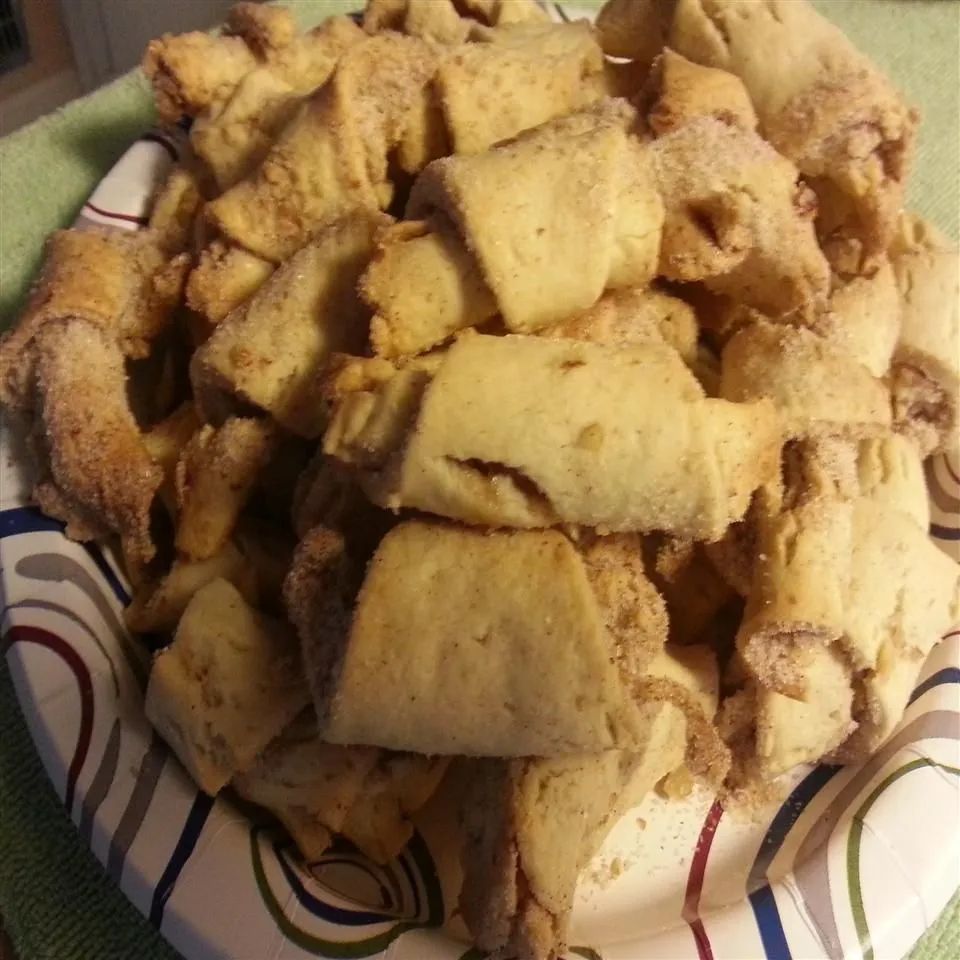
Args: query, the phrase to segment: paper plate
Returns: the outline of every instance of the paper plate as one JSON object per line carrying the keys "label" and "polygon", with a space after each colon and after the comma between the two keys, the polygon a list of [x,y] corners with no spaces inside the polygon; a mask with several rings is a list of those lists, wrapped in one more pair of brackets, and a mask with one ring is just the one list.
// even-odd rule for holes
{"label": "paper plate", "polygon": [[[30,484],[16,435],[4,428],[0,464],[0,592],[4,601],[3,646],[22,708],[45,768],[82,837],[128,897],[188,960],[330,957],[388,957],[392,960],[465,960],[482,956],[442,928],[456,896],[441,883],[443,855],[425,827],[396,861],[379,868],[342,843],[314,864],[303,864],[285,836],[225,799],[199,793],[143,715],[141,682],[120,615],[129,594],[115,560],[97,547],[68,541],[60,525],[28,505]],[[900,726],[888,743],[863,767],[820,767],[797,772],[788,797],[748,821],[729,814],[706,794],[670,804],[653,795],[622,819],[584,876],[574,909],[571,957],[629,960],[783,958],[903,957],[957,889],[960,855],[960,710],[960,629],[934,649]],[[134,230],[143,224],[152,191],[175,159],[181,146],[167,135],[150,133],[136,142],[97,187],[77,222]],[[940,456],[928,464],[935,542],[956,557],[960,541],[960,458]]]}

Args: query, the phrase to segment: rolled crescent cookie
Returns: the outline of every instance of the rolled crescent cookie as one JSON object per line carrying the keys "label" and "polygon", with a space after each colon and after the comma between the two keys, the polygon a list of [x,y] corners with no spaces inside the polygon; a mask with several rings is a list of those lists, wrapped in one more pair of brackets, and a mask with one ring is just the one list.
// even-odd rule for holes
{"label": "rolled crescent cookie", "polygon": [[374,212],[359,214],[330,224],[271,275],[253,297],[228,315],[194,353],[190,366],[195,398],[206,418],[215,422],[249,404],[270,414],[283,428],[306,438],[318,437],[326,425],[326,405],[321,394],[321,376],[332,351],[363,350],[368,325],[366,312],[356,293],[356,281],[370,256],[375,231],[391,221],[385,214]]}
{"label": "rolled crescent cookie", "polygon": [[509,331],[529,333],[592,306],[606,290],[645,285],[656,273],[663,207],[639,142],[628,134],[637,114],[624,101],[606,100],[580,112],[549,123],[478,155],[448,157],[431,163],[415,183],[407,214],[428,224],[418,235],[394,234],[385,245],[363,279],[363,290],[375,313],[370,335],[376,352],[388,356],[424,351],[459,329],[480,323],[499,312]]}
{"label": "rolled crescent cookie", "polygon": [[432,381],[425,372],[404,369],[386,382],[343,396],[325,436],[324,450],[356,470],[371,500],[392,509],[411,507],[472,524],[532,528],[567,522],[614,531],[662,531],[695,540],[714,540],[745,513],[752,492],[777,472],[781,442],[781,425],[770,402],[736,403],[708,398],[674,349],[664,344],[623,347],[569,340],[471,335],[456,342],[442,358]]}
{"label": "rolled crescent cookie", "polygon": [[[362,31],[347,17],[333,17],[307,33],[296,33],[288,11],[281,8],[252,8],[263,17],[286,15],[287,23],[273,24],[282,27],[272,46],[248,36],[247,41],[257,55],[253,68],[243,74],[231,89],[229,83],[216,89],[216,98],[202,105],[190,129],[190,141],[196,154],[209,167],[220,190],[228,189],[260,162],[279,133],[294,115],[303,99],[327,81],[344,51],[364,39]],[[161,70],[152,76],[158,107],[165,109],[167,99],[157,84],[177,45],[190,42],[190,38],[204,35],[188,34],[151,43],[145,63],[148,71],[153,61],[152,52],[159,46]],[[235,36],[203,40],[219,55],[229,43],[236,43]]]}
{"label": "rolled crescent cookie", "polygon": [[[577,879],[617,821],[666,775],[683,766],[687,735],[684,713],[669,708],[660,715],[646,744],[637,752],[617,751],[557,758],[490,759],[476,762],[470,784],[470,803],[465,812],[466,841],[461,856],[464,880],[459,902],[466,924],[481,948],[520,958],[554,957],[564,954]],[[705,647],[682,647],[660,656],[652,669],[663,672],[693,692],[707,717],[716,710],[717,680],[714,653]]]}
{"label": "rolled crescent cookie", "polygon": [[[818,227],[833,262],[851,273],[870,272],[889,244],[903,200],[905,182],[914,141],[917,116],[878,68],[806,0],[657,0],[659,17],[673,17],[667,35],[668,46],[695,62],[733,72],[743,81],[759,117],[761,134],[796,165],[818,193],[820,200]],[[757,50],[771,52],[758,57]]]}
{"label": "rolled crescent cookie", "polygon": [[666,210],[657,272],[668,279],[682,282],[701,281],[710,290],[772,316],[814,313],[827,298],[830,277],[828,264],[817,243],[814,227],[815,197],[801,181],[796,166],[753,131],[709,115],[697,116],[672,128],[649,144],[648,150],[658,188]]}
{"label": "rolled crescent cookie", "polygon": [[760,321],[743,328],[730,339],[722,353],[720,395],[729,400],[743,402],[766,398],[773,402],[782,415],[788,436],[792,438],[829,435],[855,437],[880,435],[889,429],[891,421],[889,394],[885,384],[851,356],[829,341],[806,329]]}
{"label": "rolled crescent cookie", "polygon": [[943,450],[956,434],[960,401],[960,321],[957,314],[960,297],[960,262],[957,249],[930,225],[916,217],[905,214],[890,252],[902,309],[900,336],[894,351],[890,377],[896,430],[911,438],[925,455]]}
{"label": "rolled crescent cookie", "polygon": [[[784,510],[764,523],[753,573],[753,581],[738,639],[738,648],[760,684],[792,698],[805,699],[813,687],[804,669],[803,649],[834,646],[845,658],[851,677],[877,672],[885,660],[924,657],[960,613],[960,568],[928,539],[924,511],[917,512],[918,488],[923,481],[917,457],[904,458],[903,441],[888,440],[883,450],[869,440],[854,456],[853,490],[816,483],[804,490],[788,489]],[[807,474],[816,478],[815,465]]]}
{"label": "rolled crescent cookie", "polygon": [[604,58],[591,26],[584,21],[561,24],[548,23],[484,31],[473,42],[461,45],[440,63],[433,85],[452,149],[448,153],[466,154],[482,152],[497,143],[557,117],[567,115],[602,97]]}
{"label": "rolled crescent cookie", "polygon": [[356,44],[343,54],[329,82],[312,94],[254,171],[206,206],[207,217],[228,240],[276,264],[289,257],[324,225],[357,209],[375,210],[387,207],[393,191],[387,173],[387,154],[403,136],[409,102],[428,83],[436,68],[436,53],[424,41],[388,33]]}
{"label": "rolled crescent cookie", "polygon": [[662,602],[643,574],[641,557],[603,542],[582,554],[558,531],[485,532],[434,522],[408,521],[393,529],[381,542],[367,570],[348,632],[323,644],[305,641],[304,654],[324,738],[331,743],[364,743],[421,753],[478,756],[552,756],[617,748],[641,749],[658,715],[670,706],[659,689],[644,693],[650,664],[666,640],[666,618]]}

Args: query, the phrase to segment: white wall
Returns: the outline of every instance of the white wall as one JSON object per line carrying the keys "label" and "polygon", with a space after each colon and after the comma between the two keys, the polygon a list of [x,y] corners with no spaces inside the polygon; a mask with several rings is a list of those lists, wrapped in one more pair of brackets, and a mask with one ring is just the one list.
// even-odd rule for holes
{"label": "white wall", "polygon": [[148,40],[167,32],[181,32],[212,27],[221,21],[234,0],[59,0],[83,87],[89,90],[138,64]]}

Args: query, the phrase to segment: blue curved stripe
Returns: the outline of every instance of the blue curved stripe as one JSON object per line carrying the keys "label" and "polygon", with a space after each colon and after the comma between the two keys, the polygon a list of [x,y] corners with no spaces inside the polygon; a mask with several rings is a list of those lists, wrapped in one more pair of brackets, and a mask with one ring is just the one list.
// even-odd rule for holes
{"label": "blue curved stripe", "polygon": [[773,891],[768,884],[750,894],[749,899],[754,912],[764,950],[764,954],[767,960],[792,960],[792,955],[789,948]]}
{"label": "blue curved stripe", "polygon": [[410,855],[417,867],[426,898],[427,919],[426,924],[430,926],[441,926],[446,915],[443,897],[443,890],[434,860],[421,834],[415,829],[406,849],[406,854]]}
{"label": "blue curved stripe", "polygon": [[747,880],[748,897],[753,910],[766,956],[770,960],[790,960],[791,956],[786,936],[773,893],[766,876],[771,863],[786,837],[808,804],[843,767],[838,766],[820,765],[810,772],[794,789],[773,819],[765,835]]}
{"label": "blue curved stripe", "polygon": [[951,683],[960,684],[960,668],[954,667],[951,667],[942,669],[928,678],[915,688],[908,702],[908,705],[913,703],[931,689],[941,685]]}
{"label": "blue curved stripe", "polygon": [[84,542],[82,546],[104,578],[117,600],[124,606],[128,605],[130,601],[130,596],[123,585],[118,576],[109,563],[98,545],[94,543]]}
{"label": "blue curved stripe", "polygon": [[[49,518],[36,507],[30,506],[22,506],[0,511],[0,540],[12,536],[37,532],[64,532],[65,523]],[[129,603],[130,597],[116,573],[109,564],[98,546],[92,543],[83,543],[82,546],[104,578],[117,599],[125,606]]]}
{"label": "blue curved stripe", "polygon": [[65,528],[64,523],[52,519],[43,514],[38,508],[30,506],[22,506],[0,511],[0,539],[21,534],[43,531],[62,532]]}
{"label": "blue curved stripe", "polygon": [[288,844],[284,842],[275,842],[273,845],[275,854],[285,878],[299,903],[312,914],[332,923],[353,927],[396,922],[401,918],[374,912],[364,912],[336,907],[317,898],[308,891],[284,854],[284,849]]}
{"label": "blue curved stripe", "polygon": [[165,906],[186,863],[193,852],[213,805],[214,799],[203,792],[198,791],[172,855],[154,891],[149,916],[150,923],[159,930],[162,923]]}
{"label": "blue curved stripe", "polygon": [[[414,900],[413,923],[424,922],[428,925],[440,925],[443,917],[443,902],[439,897],[440,885],[426,847],[418,832],[414,831],[407,848],[396,860],[407,878]],[[290,841],[276,841],[273,845],[275,855],[286,880],[300,905],[322,919],[347,926],[364,926],[383,923],[393,923],[399,921],[397,916],[369,911],[363,912],[353,909],[343,909],[314,897],[306,888],[284,854]],[[425,921],[420,920],[423,905],[417,878],[407,858],[412,858],[420,872],[420,878],[425,887],[427,898],[427,916]],[[437,896],[431,896],[431,889],[435,889]],[[254,828],[254,833],[259,833],[259,828]],[[347,842],[340,837],[341,844]],[[427,869],[432,871],[428,876]]]}
{"label": "blue curved stripe", "polygon": [[[157,929],[161,925],[165,906],[186,863],[193,852],[213,805],[214,799],[198,791],[187,817],[179,839],[154,891],[149,916],[150,921]],[[39,532],[63,532],[65,525],[44,515],[37,507],[23,506],[0,511],[0,539],[18,535]],[[121,582],[101,551],[95,544],[82,544],[85,550],[116,597],[123,604],[129,603],[129,597]]]}
{"label": "blue curved stripe", "polygon": [[956,541],[960,540],[960,528],[949,528],[936,523],[930,523],[930,534],[939,539],[951,541]]}
{"label": "blue curved stripe", "polygon": [[821,765],[810,772],[793,790],[773,819],[765,835],[748,878],[747,885],[748,893],[766,885],[767,871],[782,843],[806,807],[823,787],[843,768],[839,766]]}

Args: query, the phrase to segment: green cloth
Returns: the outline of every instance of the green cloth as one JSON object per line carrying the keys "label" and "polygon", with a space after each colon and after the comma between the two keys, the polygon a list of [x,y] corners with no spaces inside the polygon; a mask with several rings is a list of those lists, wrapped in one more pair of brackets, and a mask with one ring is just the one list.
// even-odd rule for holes
{"label": "green cloth", "polygon": [[[79,840],[44,773],[18,709],[6,666],[0,666],[0,915],[21,960],[174,960],[175,954],[132,907]],[[71,221],[92,188],[137,133],[152,122],[149,96],[141,76],[132,73],[0,141],[0,328],[12,319],[39,262],[44,236]],[[878,60],[923,113],[919,154],[910,189],[909,204],[956,238],[958,223],[958,158],[960,154],[960,74],[957,53],[960,36],[960,5],[953,0],[815,0],[817,6],[845,29],[860,46]],[[916,948],[911,960],[938,960],[960,956],[960,900],[955,896],[944,914]],[[359,5],[360,0],[288,0],[304,25]]]}

